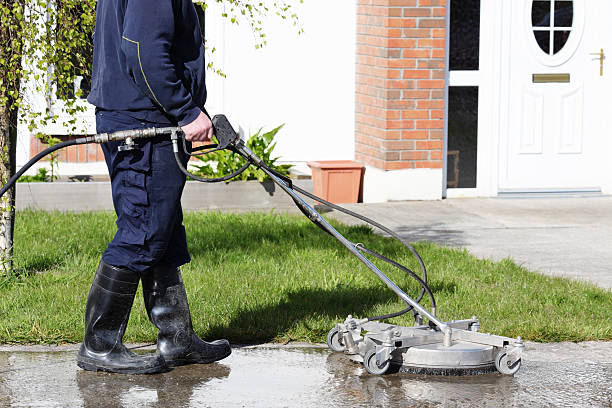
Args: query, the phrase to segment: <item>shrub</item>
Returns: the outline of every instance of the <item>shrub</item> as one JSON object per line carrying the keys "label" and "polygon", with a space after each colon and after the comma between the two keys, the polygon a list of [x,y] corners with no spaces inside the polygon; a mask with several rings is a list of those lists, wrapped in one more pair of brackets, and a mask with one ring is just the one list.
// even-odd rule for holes
{"label": "shrub", "polygon": [[[197,158],[206,164],[194,165],[196,169],[192,173],[198,176],[210,178],[215,177],[220,177],[234,172],[241,168],[245,162],[242,157],[228,150],[222,150]],[[284,125],[281,125],[268,132],[262,133],[261,127],[255,134],[250,135],[246,143],[247,147],[252,151],[266,163],[268,167],[286,176],[289,176],[289,169],[293,166],[286,164],[276,164],[278,157],[272,158],[270,157],[276,144],[274,141],[275,136]],[[264,172],[254,166],[251,166],[233,180],[258,180],[261,182],[268,178]]]}
{"label": "shrub", "polygon": [[53,181],[51,176],[49,172],[46,168],[39,168],[36,175],[24,175],[20,177],[17,181],[20,182],[48,182]]}

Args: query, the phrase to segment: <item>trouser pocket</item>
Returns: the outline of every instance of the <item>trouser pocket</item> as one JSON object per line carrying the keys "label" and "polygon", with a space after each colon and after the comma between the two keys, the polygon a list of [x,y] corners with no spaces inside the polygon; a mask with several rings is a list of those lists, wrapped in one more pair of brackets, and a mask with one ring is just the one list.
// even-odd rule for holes
{"label": "trouser pocket", "polygon": [[148,225],[149,199],[146,187],[146,174],[130,170],[118,171],[117,177],[121,177],[113,192],[117,199],[118,208],[116,208],[118,217],[117,221],[118,231],[117,236],[123,243],[143,245],[147,237]]}

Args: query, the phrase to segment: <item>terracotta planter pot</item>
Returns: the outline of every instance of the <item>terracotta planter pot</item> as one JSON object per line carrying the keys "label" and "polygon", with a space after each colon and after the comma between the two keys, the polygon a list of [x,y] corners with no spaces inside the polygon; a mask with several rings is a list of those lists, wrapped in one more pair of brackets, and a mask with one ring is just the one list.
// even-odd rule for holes
{"label": "terracotta planter pot", "polygon": [[347,203],[356,203],[361,201],[362,191],[362,183],[364,171],[364,165],[358,162],[347,160],[341,160],[337,161],[315,161],[307,163],[312,171],[312,177],[314,185],[314,194],[326,200],[336,204]]}

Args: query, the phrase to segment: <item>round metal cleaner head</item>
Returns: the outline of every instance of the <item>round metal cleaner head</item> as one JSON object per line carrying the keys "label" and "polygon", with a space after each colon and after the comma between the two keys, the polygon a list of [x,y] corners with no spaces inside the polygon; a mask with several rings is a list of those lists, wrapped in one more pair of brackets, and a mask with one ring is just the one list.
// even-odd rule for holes
{"label": "round metal cleaner head", "polygon": [[495,363],[496,347],[464,342],[454,342],[449,348],[440,343],[436,343],[412,347],[402,350],[397,350],[392,357],[392,364],[400,366],[399,371],[405,373],[420,374],[453,376],[478,375],[496,372]]}

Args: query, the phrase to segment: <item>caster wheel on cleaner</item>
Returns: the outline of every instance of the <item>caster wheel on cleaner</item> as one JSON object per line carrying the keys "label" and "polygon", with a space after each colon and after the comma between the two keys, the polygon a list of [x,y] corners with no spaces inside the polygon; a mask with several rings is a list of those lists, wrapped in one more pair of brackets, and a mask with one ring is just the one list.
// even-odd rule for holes
{"label": "caster wheel on cleaner", "polygon": [[509,364],[507,354],[504,350],[498,353],[495,359],[495,365],[497,369],[501,374],[508,375],[513,375],[520,369],[521,365],[521,359],[519,359],[512,364]]}
{"label": "caster wheel on cleaner", "polygon": [[328,332],[327,339],[327,344],[330,349],[335,352],[343,352],[345,349],[342,339],[339,332],[337,328],[333,328]]}
{"label": "caster wheel on cleaner", "polygon": [[390,362],[389,360],[379,366],[376,360],[376,349],[370,349],[365,353],[364,358],[364,366],[368,372],[373,375],[380,375],[385,374],[388,370],[390,366]]}

